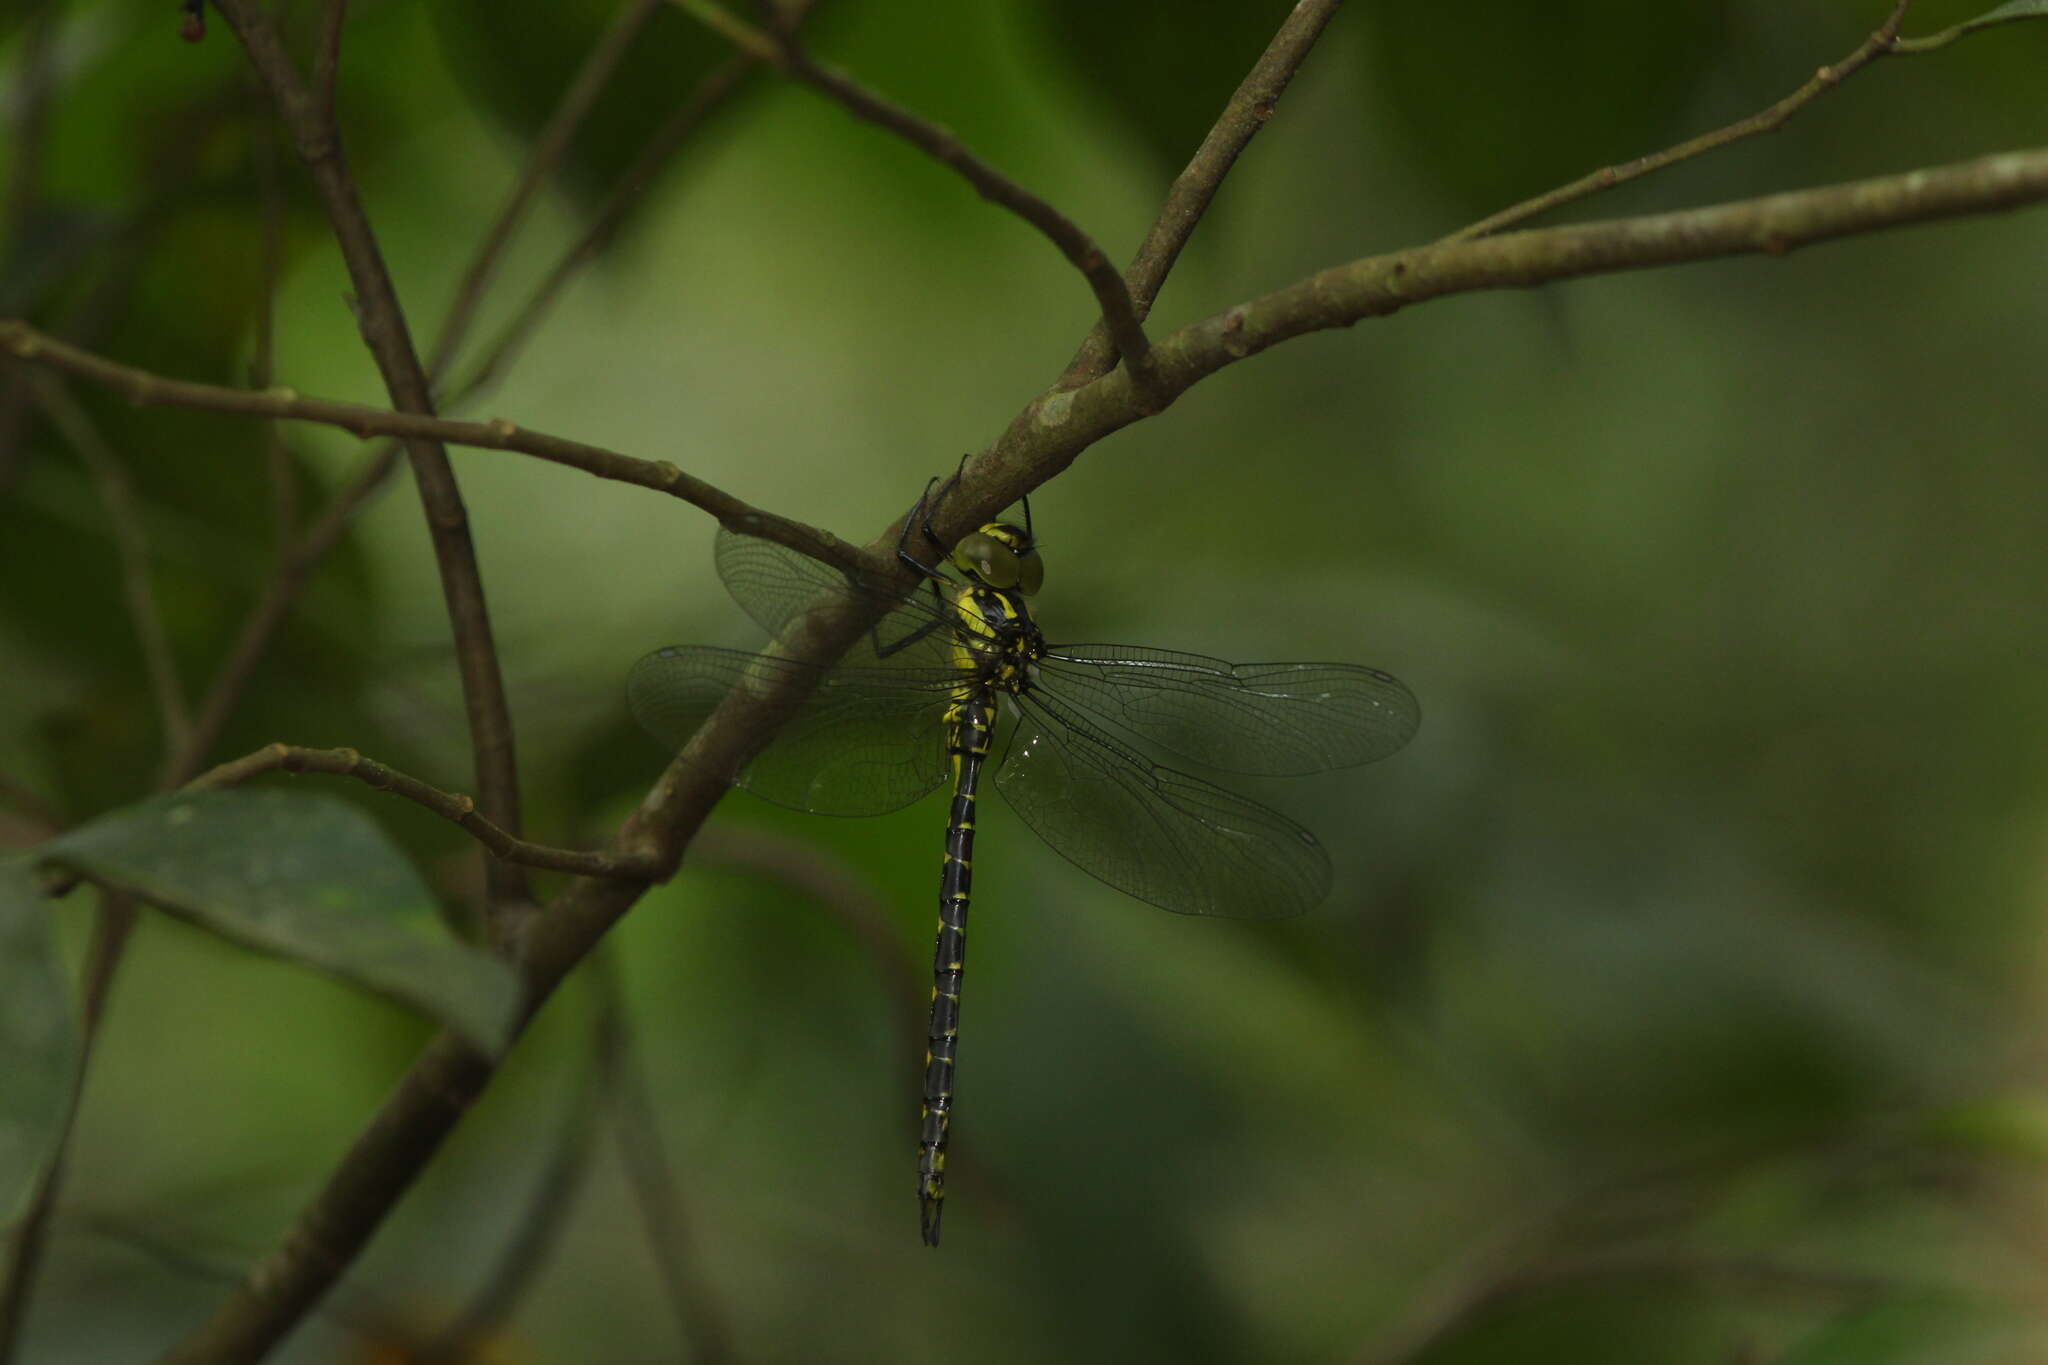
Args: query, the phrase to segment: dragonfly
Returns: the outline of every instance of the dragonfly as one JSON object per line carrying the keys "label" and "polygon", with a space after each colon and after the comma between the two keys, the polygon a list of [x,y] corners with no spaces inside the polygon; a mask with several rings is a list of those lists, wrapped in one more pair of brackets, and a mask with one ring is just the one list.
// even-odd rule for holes
{"label": "dragonfly", "polygon": [[722,528],[713,547],[716,570],[734,599],[769,635],[785,641],[815,612],[862,611],[874,624],[835,665],[706,646],[667,646],[640,659],[628,674],[628,703],[638,722],[676,753],[733,690],[803,694],[770,742],[725,779],[759,797],[806,812],[847,816],[887,814],[949,787],[918,1149],[918,1192],[922,1241],[938,1246],[943,1211],[978,802],[985,772],[1013,811],[1052,849],[1115,890],[1178,914],[1276,920],[1305,912],[1325,897],[1333,880],[1328,854],[1316,837],[1289,817],[1154,757],[1159,753],[1210,771],[1262,776],[1306,774],[1374,762],[1402,749],[1420,725],[1414,694],[1388,672],[1342,663],[1237,663],[1146,646],[1047,643],[1029,605],[1045,576],[1027,500],[1021,523],[994,520],[959,540],[938,564],[919,559],[908,544],[914,524],[937,552],[931,483],[904,524],[896,554],[918,576],[911,581],[839,569],[778,543]]}

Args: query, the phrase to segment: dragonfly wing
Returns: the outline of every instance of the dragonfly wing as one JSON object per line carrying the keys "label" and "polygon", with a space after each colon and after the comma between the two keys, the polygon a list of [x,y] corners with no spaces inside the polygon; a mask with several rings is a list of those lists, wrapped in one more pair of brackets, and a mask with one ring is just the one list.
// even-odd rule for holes
{"label": "dragonfly wing", "polygon": [[737,603],[772,636],[781,638],[809,612],[854,606],[880,617],[866,636],[842,660],[849,666],[930,668],[948,666],[952,618],[925,584],[907,588],[900,583],[846,572],[777,543],[720,528],[713,549],[718,574]]}
{"label": "dragonfly wing", "polygon": [[1327,854],[1311,833],[1283,815],[1186,773],[1157,765],[1083,723],[1059,701],[1033,691],[1018,698],[1022,718],[995,782],[1011,806],[1052,848],[1098,879],[1136,898],[1178,913],[1260,919],[1288,917],[1305,911],[1326,896],[1332,878]]}
{"label": "dragonfly wing", "polygon": [[1384,758],[1404,746],[1420,726],[1420,706],[1408,688],[1390,674],[1362,666],[1324,663],[1234,664],[1189,653],[1122,645],[1061,645],[1053,649],[1037,664],[1044,687],[1076,711],[1123,729],[1179,757],[1224,771],[1262,775],[1295,775],[1358,765]]}
{"label": "dragonfly wing", "polygon": [[678,646],[658,650],[635,663],[627,679],[628,706],[639,723],[676,752],[735,687],[761,688],[793,682],[811,686],[768,745],[739,772],[719,774],[768,801],[813,813],[855,816],[881,814],[908,805],[942,784],[948,773],[942,718],[955,678],[945,670],[818,668],[793,660],[710,647]]}

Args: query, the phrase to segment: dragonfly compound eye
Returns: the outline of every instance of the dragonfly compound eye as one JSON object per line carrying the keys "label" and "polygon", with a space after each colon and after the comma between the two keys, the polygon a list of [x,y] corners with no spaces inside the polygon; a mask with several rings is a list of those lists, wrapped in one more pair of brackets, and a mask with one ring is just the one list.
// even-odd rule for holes
{"label": "dragonfly compound eye", "polygon": [[952,558],[957,566],[991,588],[1008,589],[1018,586],[1020,575],[1019,558],[1012,549],[984,532],[975,532],[965,537],[955,546]]}
{"label": "dragonfly compound eye", "polygon": [[1036,594],[1043,585],[1044,573],[1043,562],[1037,550],[1031,549],[1018,556],[1019,575],[1017,585],[1018,591],[1028,596]]}

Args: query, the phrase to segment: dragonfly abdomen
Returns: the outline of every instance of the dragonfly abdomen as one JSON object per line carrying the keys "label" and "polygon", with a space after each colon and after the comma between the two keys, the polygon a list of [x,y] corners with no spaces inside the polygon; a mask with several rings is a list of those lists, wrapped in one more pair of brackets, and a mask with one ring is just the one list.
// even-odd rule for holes
{"label": "dragonfly abdomen", "polygon": [[985,690],[955,703],[946,713],[949,754],[953,771],[953,797],[945,839],[923,1099],[919,1191],[923,1239],[927,1245],[938,1245],[944,1194],[944,1172],[953,1087],[965,951],[965,931],[971,891],[975,812],[979,776],[992,744],[993,701]]}

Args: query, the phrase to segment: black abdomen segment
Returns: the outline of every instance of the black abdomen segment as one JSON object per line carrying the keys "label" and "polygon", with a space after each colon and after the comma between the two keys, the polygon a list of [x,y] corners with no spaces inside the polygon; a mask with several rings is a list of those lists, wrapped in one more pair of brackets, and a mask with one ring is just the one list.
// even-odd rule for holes
{"label": "black abdomen segment", "polygon": [[990,698],[983,694],[954,704],[947,716],[949,749],[954,771],[953,797],[946,836],[941,885],[919,1148],[919,1193],[923,1239],[927,1245],[938,1246],[944,1194],[944,1174],[958,1035],[960,987],[964,966],[966,922],[970,897],[976,796],[981,768],[990,749],[993,713]]}

